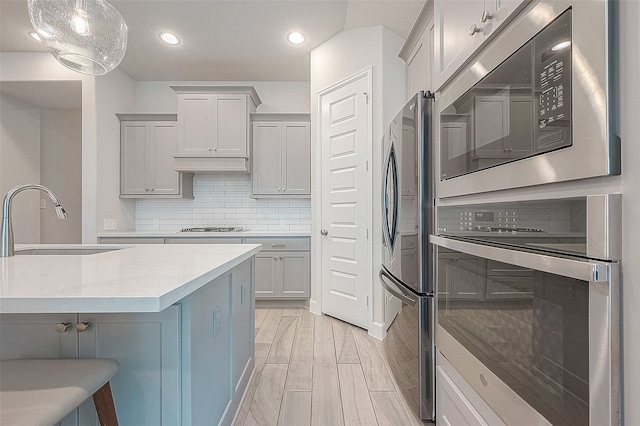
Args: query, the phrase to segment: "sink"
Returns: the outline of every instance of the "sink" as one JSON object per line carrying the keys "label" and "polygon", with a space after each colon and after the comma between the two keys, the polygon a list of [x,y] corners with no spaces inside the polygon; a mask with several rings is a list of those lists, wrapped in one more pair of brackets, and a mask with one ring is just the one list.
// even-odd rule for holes
{"label": "sink", "polygon": [[77,247],[63,248],[58,247],[56,248],[40,248],[17,250],[15,251],[15,255],[90,255],[108,252],[116,250],[120,250],[122,248],[81,248]]}

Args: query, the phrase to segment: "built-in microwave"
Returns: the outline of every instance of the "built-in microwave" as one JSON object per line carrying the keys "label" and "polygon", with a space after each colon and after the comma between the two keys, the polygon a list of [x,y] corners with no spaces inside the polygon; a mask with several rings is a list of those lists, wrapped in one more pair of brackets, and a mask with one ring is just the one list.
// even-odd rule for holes
{"label": "built-in microwave", "polygon": [[600,176],[620,174],[620,143],[610,124],[612,112],[611,65],[611,6],[607,0],[576,2],[543,0],[531,5],[480,54],[476,60],[436,96],[439,162],[437,190],[438,198]]}

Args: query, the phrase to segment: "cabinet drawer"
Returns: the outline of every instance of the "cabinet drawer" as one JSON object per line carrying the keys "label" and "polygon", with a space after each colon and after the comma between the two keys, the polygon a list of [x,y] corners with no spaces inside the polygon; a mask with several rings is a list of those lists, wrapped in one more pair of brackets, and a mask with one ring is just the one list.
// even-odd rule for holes
{"label": "cabinet drawer", "polygon": [[288,238],[244,238],[242,243],[249,244],[262,244],[262,251],[276,251],[285,250],[289,251],[294,250],[310,250],[310,243],[309,238],[305,237],[297,238]]}
{"label": "cabinet drawer", "polygon": [[166,238],[165,240],[166,244],[241,244],[242,241],[241,238],[223,237],[218,237],[214,238]]}

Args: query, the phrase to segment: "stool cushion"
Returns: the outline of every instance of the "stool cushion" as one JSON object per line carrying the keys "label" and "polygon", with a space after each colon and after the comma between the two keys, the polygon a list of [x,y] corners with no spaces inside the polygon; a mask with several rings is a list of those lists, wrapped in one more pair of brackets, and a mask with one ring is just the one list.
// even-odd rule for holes
{"label": "stool cushion", "polygon": [[44,425],[57,423],[98,390],[118,372],[119,363],[111,359],[13,359],[11,360],[0,360],[0,425]]}

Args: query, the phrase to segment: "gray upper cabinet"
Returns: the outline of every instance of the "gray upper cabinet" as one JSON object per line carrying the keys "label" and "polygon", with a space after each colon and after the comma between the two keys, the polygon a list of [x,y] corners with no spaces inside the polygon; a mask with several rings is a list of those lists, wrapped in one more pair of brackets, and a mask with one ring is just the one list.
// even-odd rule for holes
{"label": "gray upper cabinet", "polygon": [[172,170],[173,159],[177,138],[176,116],[169,114],[144,115],[132,114],[117,114],[121,121],[120,178],[120,198],[193,198],[192,191],[192,174],[185,175]]}
{"label": "gray upper cabinet", "polygon": [[274,198],[287,197],[306,198],[310,197],[311,180],[310,175],[310,126],[308,114],[254,114],[254,120],[252,126],[252,193],[254,197]]}
{"label": "gray upper cabinet", "polygon": [[253,86],[170,86],[177,94],[177,149],[173,166],[174,170],[193,172],[214,172],[218,171],[239,172],[249,172],[249,141],[250,127],[249,114],[256,111],[257,106],[262,103]]}
{"label": "gray upper cabinet", "polygon": [[434,7],[434,58],[433,77],[434,89],[439,89],[460,69],[481,45],[518,11],[522,9],[531,0],[462,0],[458,1],[440,0],[435,0]]}

